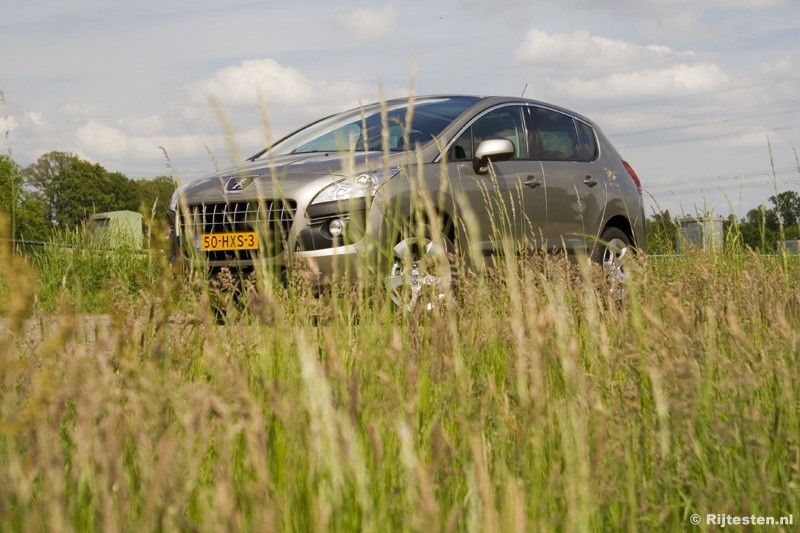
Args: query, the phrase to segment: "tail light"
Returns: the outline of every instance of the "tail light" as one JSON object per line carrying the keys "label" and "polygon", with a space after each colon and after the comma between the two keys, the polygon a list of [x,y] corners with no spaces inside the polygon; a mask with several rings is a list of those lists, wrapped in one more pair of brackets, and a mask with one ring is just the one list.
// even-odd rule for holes
{"label": "tail light", "polygon": [[642,195],[642,189],[640,180],[635,172],[628,162],[623,160],[622,163],[624,167],[634,182],[637,188],[637,191],[640,196]]}

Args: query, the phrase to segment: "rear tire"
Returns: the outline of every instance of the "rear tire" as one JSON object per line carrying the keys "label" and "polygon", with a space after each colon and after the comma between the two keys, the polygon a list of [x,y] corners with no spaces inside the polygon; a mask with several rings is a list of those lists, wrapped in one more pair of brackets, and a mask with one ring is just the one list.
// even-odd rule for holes
{"label": "rear tire", "polygon": [[616,227],[607,227],[602,233],[591,254],[591,260],[602,267],[604,277],[609,287],[609,293],[614,297],[620,300],[624,298],[627,294],[625,286],[628,280],[629,271],[625,266],[632,258],[634,250],[630,237],[623,231]]}

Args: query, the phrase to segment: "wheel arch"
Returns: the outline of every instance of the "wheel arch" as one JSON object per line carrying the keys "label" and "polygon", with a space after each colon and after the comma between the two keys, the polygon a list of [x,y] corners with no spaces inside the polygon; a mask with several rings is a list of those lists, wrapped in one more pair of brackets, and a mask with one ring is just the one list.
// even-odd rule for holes
{"label": "wheel arch", "polygon": [[415,224],[421,222],[430,225],[431,219],[435,218],[439,220],[446,236],[454,241],[458,234],[457,217],[452,213],[455,209],[455,203],[450,195],[442,195],[438,198],[431,198],[427,201],[414,195],[410,190],[405,193],[397,196],[391,201],[382,206],[385,236],[390,241],[394,241],[399,235],[403,227],[411,227]]}
{"label": "wheel arch", "polygon": [[456,218],[440,206],[433,206],[431,209],[408,213],[402,222],[405,226],[413,228],[415,224],[422,222],[424,224],[433,227],[430,220],[433,218],[438,219],[439,229],[443,230],[444,235],[448,238],[455,244],[458,234],[458,230],[456,222]]}
{"label": "wheel arch", "polygon": [[609,219],[599,234],[601,235],[609,228],[616,228],[625,233],[634,247],[637,247],[636,236],[630,221],[625,217],[621,215],[616,215]]}
{"label": "wheel arch", "polygon": [[425,225],[432,226],[430,222],[431,216],[439,219],[445,236],[455,245],[461,234],[457,225],[457,217],[452,214],[448,207],[455,207],[449,194],[426,206],[419,197],[413,194],[411,190],[406,190],[399,194],[375,207],[376,211],[376,222],[380,228],[377,238],[377,259],[380,264],[379,271],[385,270],[386,262],[391,262],[393,248],[400,240],[406,229],[415,228],[420,222]]}

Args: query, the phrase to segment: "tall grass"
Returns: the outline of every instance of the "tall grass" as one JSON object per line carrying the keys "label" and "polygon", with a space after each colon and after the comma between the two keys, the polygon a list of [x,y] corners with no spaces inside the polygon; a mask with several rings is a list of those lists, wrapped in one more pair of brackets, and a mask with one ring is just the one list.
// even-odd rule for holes
{"label": "tall grass", "polygon": [[[800,348],[800,266],[794,257],[743,256],[731,249],[642,259],[631,267],[624,304],[611,292],[597,269],[586,262],[517,254],[511,245],[491,269],[462,270],[456,296],[432,311],[398,311],[385,294],[381,277],[336,285],[319,297],[298,275],[281,285],[260,269],[243,287],[222,276],[211,287],[197,274],[171,271],[157,241],[147,254],[93,249],[81,234],[68,235],[28,260],[0,248],[0,420],[0,530],[145,530],[488,531],[689,529],[691,514],[800,516]],[[422,211],[430,211],[437,201],[421,191]],[[514,206],[494,205],[502,222]],[[226,325],[218,324],[220,306],[226,308]]]}
{"label": "tall grass", "polygon": [[147,281],[159,276],[164,270],[164,262],[155,261],[147,252],[128,239],[119,243],[114,241],[113,232],[101,238],[82,228],[59,231],[47,242],[28,253],[31,262],[41,274],[39,280],[38,303],[43,310],[53,311],[63,302],[71,302],[80,312],[105,312],[114,307],[115,298],[108,295],[108,291],[120,291],[124,293],[136,293]]}
{"label": "tall grass", "polygon": [[[464,275],[456,304],[429,312],[407,313],[393,309],[379,287],[338,286],[317,298],[303,284],[269,285],[250,295],[245,309],[231,307],[226,326],[217,325],[210,294],[200,283],[148,273],[162,267],[155,253],[128,269],[109,268],[97,279],[78,275],[81,256],[66,250],[34,264],[4,254],[0,274],[11,290],[3,294],[7,317],[0,332],[0,530],[477,530],[484,531],[685,529],[691,514],[793,515],[797,521],[800,475],[799,268],[796,260],[704,254],[641,260],[632,274],[625,306],[608,296],[593,267],[537,257],[509,258],[495,270]],[[59,275],[65,278],[56,316],[38,298]],[[108,321],[81,314],[96,287]]]}

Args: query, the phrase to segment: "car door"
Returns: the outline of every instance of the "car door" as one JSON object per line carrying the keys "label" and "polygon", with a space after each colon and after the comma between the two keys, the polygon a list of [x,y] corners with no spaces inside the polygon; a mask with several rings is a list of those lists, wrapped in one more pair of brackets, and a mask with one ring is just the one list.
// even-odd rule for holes
{"label": "car door", "polygon": [[598,236],[607,194],[605,177],[602,170],[593,163],[597,153],[597,145],[590,127],[588,132],[579,128],[574,118],[558,111],[536,106],[530,106],[530,146],[531,156],[541,162],[546,184],[548,222],[545,236],[548,249],[552,251],[565,251],[572,253],[581,250],[585,253],[587,245]]}
{"label": "car door", "polygon": [[[475,220],[477,234],[468,236],[470,240],[478,242],[484,255],[489,255],[501,248],[506,237],[517,250],[526,247],[538,248],[542,245],[547,223],[545,179],[540,162],[532,160],[529,155],[524,105],[506,104],[489,110],[478,117],[458,135],[448,150],[448,172],[451,180],[455,180],[463,197],[459,206],[463,220]],[[474,163],[474,154],[480,143],[487,139],[508,139],[515,146],[514,156],[507,160],[492,162],[490,170],[477,169]]]}

